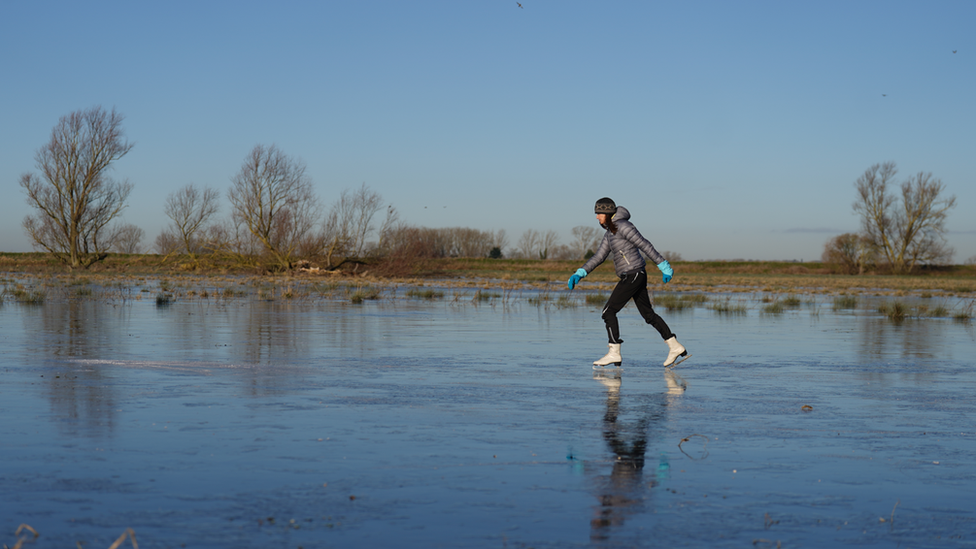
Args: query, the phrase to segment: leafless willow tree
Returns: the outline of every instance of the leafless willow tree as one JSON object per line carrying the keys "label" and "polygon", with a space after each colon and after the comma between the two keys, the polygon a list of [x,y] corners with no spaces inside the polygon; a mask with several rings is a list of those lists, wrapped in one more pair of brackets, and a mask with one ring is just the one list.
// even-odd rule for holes
{"label": "leafless willow tree", "polygon": [[531,259],[535,258],[540,246],[541,236],[537,230],[532,229],[528,229],[521,236],[516,246],[516,250],[520,257],[527,259]]}
{"label": "leafless willow tree", "polygon": [[112,251],[124,254],[134,254],[141,253],[141,242],[145,235],[145,231],[134,224],[129,223],[120,225],[111,229],[113,245]]}
{"label": "leafless willow tree", "polygon": [[380,251],[388,249],[387,242],[388,237],[404,225],[399,216],[399,213],[394,206],[388,205],[385,217],[378,232],[379,237],[377,247]]}
{"label": "leafless willow tree", "polygon": [[331,207],[323,225],[323,253],[328,268],[335,267],[343,261],[354,247],[354,226],[352,214],[353,208],[350,193],[344,191]]}
{"label": "leafless willow tree", "polygon": [[[361,258],[370,253],[374,244],[376,249],[382,249],[386,247],[383,241],[399,223],[399,215],[395,208],[388,206],[386,210],[386,217],[378,231],[374,223],[376,214],[383,209],[384,203],[381,195],[364,184],[357,190],[346,189],[332,205],[323,227],[324,255],[328,264],[334,266],[349,257]],[[371,244],[369,238],[378,232],[379,241]]]}
{"label": "leafless willow tree", "polygon": [[351,198],[354,232],[353,237],[354,253],[358,258],[363,256],[369,236],[376,230],[373,221],[375,216],[383,207],[383,201],[380,194],[370,189],[363,183],[360,188],[351,193]]}
{"label": "leafless willow tree", "polygon": [[600,233],[596,227],[582,225],[571,228],[571,233],[573,238],[572,245],[572,249],[576,252],[578,260],[584,258],[588,251],[595,250],[598,245],[598,237]]}
{"label": "leafless willow tree", "polygon": [[895,162],[872,165],[855,183],[858,197],[853,206],[854,211],[861,216],[863,234],[895,274],[910,272],[920,263],[942,263],[950,260],[954,252],[947,244],[945,238],[945,223],[949,210],[955,206],[956,197],[940,198],[945,188],[944,184],[930,173],[921,172],[902,182],[900,199],[888,190],[897,173]]}
{"label": "leafless willow tree", "polygon": [[86,268],[106,257],[113,244],[112,233],[106,228],[124,209],[132,187],[128,181],[117,182],[107,176],[113,163],[127,154],[134,145],[125,139],[122,123],[124,117],[113,109],[110,113],[99,106],[62,116],[53,130],[50,141],[36,152],[35,161],[40,174],[24,174],[19,182],[27,195],[28,203],[36,212],[24,218],[23,225],[35,248],[44,249],[72,268]]}
{"label": "leafless willow tree", "polygon": [[177,251],[187,254],[192,257],[199,252],[202,246],[200,234],[206,230],[206,225],[219,210],[219,193],[216,189],[206,188],[201,191],[192,184],[188,184],[168,196],[165,203],[164,210],[165,215],[170,219],[170,227],[157,238],[157,247],[161,253],[168,253]]}
{"label": "leafless willow tree", "polygon": [[306,166],[301,160],[292,159],[274,145],[267,147],[258,144],[247,156],[239,171],[232,179],[232,186],[228,194],[233,210],[232,218],[236,224],[244,227],[262,246],[276,268],[287,269],[292,267],[298,252],[319,221],[321,211],[312,187],[311,179],[305,174]]}
{"label": "leafless willow tree", "polygon": [[559,247],[559,240],[558,233],[553,230],[549,230],[544,233],[541,236],[539,255],[539,259],[550,259],[554,251]]}
{"label": "leafless willow tree", "polygon": [[503,251],[508,245],[508,237],[505,229],[501,229],[492,232],[492,248],[498,248],[499,252]]}

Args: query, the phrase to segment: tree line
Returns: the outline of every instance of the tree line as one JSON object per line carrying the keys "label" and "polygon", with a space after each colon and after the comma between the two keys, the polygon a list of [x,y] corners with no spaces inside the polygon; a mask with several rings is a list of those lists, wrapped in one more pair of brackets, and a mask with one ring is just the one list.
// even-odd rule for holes
{"label": "tree line", "polygon": [[[357,189],[345,189],[329,208],[323,207],[303,162],[275,147],[257,144],[245,157],[226,194],[231,207],[230,218],[219,219],[221,192],[188,184],[169,195],[162,207],[169,223],[152,244],[156,252],[168,256],[184,256],[194,260],[208,255],[281,272],[314,260],[326,269],[337,269],[347,262],[386,257],[402,263],[410,258],[471,257],[515,258],[568,260],[586,258],[596,248],[602,233],[596,226],[574,226],[570,244],[561,244],[555,231],[526,230],[511,249],[505,231],[483,231],[466,228],[425,228],[403,223],[396,209],[364,184]],[[145,231],[120,219],[134,184],[110,178],[112,164],[130,152],[134,145],[126,139],[122,124],[124,117],[116,111],[95,107],[61,116],[48,142],[34,154],[38,172],[23,174],[20,183],[34,212],[26,216],[22,224],[35,249],[45,250],[71,268],[86,268],[105,259],[110,252],[137,253]],[[956,204],[955,196],[944,198],[945,185],[930,173],[919,172],[900,183],[900,193],[894,189],[897,170],[894,162],[873,165],[855,181],[856,197],[852,210],[861,218],[861,232],[838,235],[825,244],[822,260],[852,274],[875,271],[907,274],[921,266],[950,263],[954,253],[945,240],[947,214]],[[669,260],[680,260],[680,254],[665,252]]]}
{"label": "tree line", "polygon": [[[345,189],[329,208],[324,208],[302,161],[290,156],[276,146],[256,145],[245,157],[225,196],[231,205],[229,218],[219,219],[221,193],[216,189],[188,184],[168,195],[162,208],[169,223],[151,244],[158,254],[198,259],[211,256],[281,272],[312,261],[333,270],[348,262],[374,258],[503,257],[509,241],[504,230],[487,231],[465,228],[431,228],[412,226],[400,220],[397,210],[364,184],[357,189]],[[34,212],[26,216],[22,224],[35,249],[46,250],[71,268],[86,268],[106,258],[109,253],[138,253],[145,234],[141,227],[120,221],[134,184],[109,177],[113,164],[130,152],[134,145],[126,139],[122,124],[124,117],[116,111],[95,107],[61,117],[49,140],[35,155],[37,173],[23,174],[20,183]],[[561,245],[555,232],[526,231],[508,254],[512,257],[547,259],[581,258],[596,246],[597,228],[580,226],[573,229],[573,244]]]}

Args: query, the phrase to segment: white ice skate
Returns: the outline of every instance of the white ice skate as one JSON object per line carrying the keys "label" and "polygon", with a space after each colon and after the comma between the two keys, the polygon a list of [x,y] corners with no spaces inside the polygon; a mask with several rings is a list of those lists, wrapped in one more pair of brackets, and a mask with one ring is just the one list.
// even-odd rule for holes
{"label": "white ice skate", "polygon": [[[674,336],[665,341],[669,347],[669,353],[667,358],[663,364],[666,367],[671,367],[676,366],[691,356],[687,351],[685,347],[678,342]],[[679,357],[681,359],[676,361]]]}
{"label": "white ice skate", "polygon": [[620,350],[621,345],[611,343],[609,346],[609,351],[605,356],[593,362],[594,368],[596,370],[612,365],[618,367],[621,365],[622,361]]}

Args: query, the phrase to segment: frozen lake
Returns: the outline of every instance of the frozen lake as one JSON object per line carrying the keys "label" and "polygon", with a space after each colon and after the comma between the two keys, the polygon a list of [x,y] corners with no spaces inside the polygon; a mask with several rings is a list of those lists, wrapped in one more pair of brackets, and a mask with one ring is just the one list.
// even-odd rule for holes
{"label": "frozen lake", "polygon": [[441,299],[384,298],[355,305],[347,300],[180,300],[163,307],[150,300],[71,299],[31,306],[7,302],[0,307],[0,426],[3,454],[0,470],[0,543],[14,545],[17,525],[27,523],[40,533],[33,547],[107,547],[129,527],[142,547],[778,547],[975,547],[976,541],[976,334],[972,323],[930,318],[891,322],[866,305],[856,310],[833,310],[827,301],[769,315],[753,300],[745,314],[725,315],[701,306],[681,311],[658,310],[694,356],[669,375],[660,365],[668,348],[630,305],[620,314],[624,362],[620,377],[595,375],[589,364],[607,351],[599,305],[536,306],[528,293],[477,302],[448,293]]}

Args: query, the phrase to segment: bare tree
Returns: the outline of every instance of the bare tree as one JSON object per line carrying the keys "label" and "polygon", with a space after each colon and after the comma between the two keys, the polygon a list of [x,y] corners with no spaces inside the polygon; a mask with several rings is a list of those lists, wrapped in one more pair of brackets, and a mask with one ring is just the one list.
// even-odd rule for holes
{"label": "bare tree", "polygon": [[353,201],[348,191],[343,191],[337,201],[333,204],[323,225],[323,233],[324,247],[323,252],[329,269],[341,263],[340,257],[345,258],[354,247]]}
{"label": "bare tree", "polygon": [[559,244],[549,250],[547,255],[547,259],[560,260],[575,260],[579,258],[576,249],[567,245]]}
{"label": "bare tree", "polygon": [[379,239],[377,246],[380,250],[384,250],[388,249],[387,240],[389,236],[405,225],[400,219],[399,213],[393,205],[388,205],[386,215],[382,224],[379,230]]}
{"label": "bare tree", "polygon": [[[202,246],[202,252],[211,254],[215,256],[225,256],[231,258],[241,264],[256,266],[264,247],[242,224],[232,219],[223,222],[210,225],[205,231],[205,235],[200,239]],[[179,250],[181,244],[175,235],[164,233],[169,235],[169,240],[157,239],[156,246],[162,250],[161,246],[169,245],[171,250]]]}
{"label": "bare tree", "polygon": [[519,255],[523,258],[530,259],[535,258],[541,239],[539,232],[533,229],[528,229],[522,234],[516,247]]}
{"label": "bare tree", "polygon": [[945,222],[949,210],[955,206],[955,197],[939,198],[945,188],[941,180],[933,178],[931,173],[918,173],[901,184],[901,202],[887,189],[897,173],[895,162],[887,162],[880,165],[876,164],[867,170],[855,183],[858,195],[852,209],[861,216],[863,233],[894,273],[908,273],[921,263],[938,263],[950,260],[954,252],[947,245],[945,239]]}
{"label": "bare tree", "polygon": [[577,254],[578,259],[584,258],[588,251],[594,250],[598,244],[597,238],[599,234],[598,228],[584,225],[580,225],[572,228],[571,233],[573,237],[572,247]]}
{"label": "bare tree", "polygon": [[28,204],[36,210],[36,214],[25,217],[23,225],[35,248],[45,249],[71,268],[86,268],[104,259],[112,245],[112,236],[106,227],[125,207],[132,185],[127,181],[118,182],[107,177],[112,164],[130,151],[133,145],[125,139],[122,127],[123,116],[114,110],[107,112],[98,106],[61,117],[48,143],[36,152],[35,159],[40,175],[24,174],[19,183],[27,193]]}
{"label": "bare tree", "polygon": [[500,254],[508,245],[508,238],[505,229],[500,229],[493,232],[492,235],[492,247],[498,248]]}
{"label": "bare tree", "polygon": [[240,226],[244,226],[270,256],[275,267],[285,269],[292,267],[303,238],[315,228],[320,216],[320,209],[309,178],[305,173],[306,168],[303,162],[290,158],[274,145],[267,147],[258,144],[247,156],[238,174],[233,177],[229,197],[233,210],[233,220]]}
{"label": "bare tree", "polygon": [[359,189],[352,193],[353,222],[354,230],[354,251],[357,258],[362,256],[369,236],[374,231],[373,220],[376,213],[382,208],[383,202],[380,194],[369,189],[364,182]]}
{"label": "bare tree", "polygon": [[[373,221],[377,213],[383,209],[383,200],[381,195],[363,184],[358,190],[344,190],[331,208],[323,226],[323,253],[330,267],[336,266],[348,257],[362,257],[367,251],[368,238],[377,231]],[[389,247],[383,242],[399,224],[399,215],[394,207],[388,206],[384,221],[378,232],[379,239],[374,248],[382,250]]]}
{"label": "bare tree", "polygon": [[112,239],[113,243],[112,251],[124,254],[136,254],[141,253],[141,242],[145,235],[144,230],[133,224],[123,224],[112,229],[113,237]]}
{"label": "bare tree", "polygon": [[874,248],[869,240],[863,235],[851,233],[846,233],[832,238],[825,245],[821,259],[823,263],[838,265],[848,274],[862,274],[872,263],[874,259]]}
{"label": "bare tree", "polygon": [[559,236],[557,232],[553,230],[549,230],[541,235],[539,255],[539,259],[548,259],[551,253],[558,245]]}
{"label": "bare tree", "polygon": [[170,230],[174,238],[168,240],[177,240],[179,244],[178,249],[192,257],[201,249],[198,234],[205,225],[218,211],[219,192],[213,189],[207,188],[201,192],[192,184],[188,184],[168,196],[164,208],[165,215],[171,219]]}
{"label": "bare tree", "polygon": [[155,238],[153,246],[157,253],[164,255],[175,254],[179,252],[181,248],[181,243],[176,235],[172,232],[168,230],[164,230]]}

